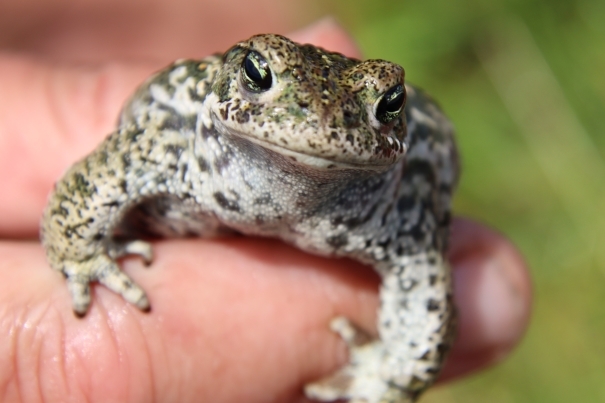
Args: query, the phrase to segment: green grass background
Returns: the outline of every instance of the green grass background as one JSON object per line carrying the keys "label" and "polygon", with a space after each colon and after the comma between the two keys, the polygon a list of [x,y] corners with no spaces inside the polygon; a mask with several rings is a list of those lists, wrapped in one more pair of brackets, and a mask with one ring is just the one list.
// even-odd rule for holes
{"label": "green grass background", "polygon": [[529,263],[535,283],[535,303],[532,324],[521,346],[501,365],[469,379],[430,391],[422,402],[496,402],[536,403],[605,402],[605,158],[605,1],[525,0],[438,0],[394,1],[335,0],[317,3],[321,13],[330,13],[352,32],[367,57],[388,59],[399,63],[406,68],[406,79],[424,88],[437,99],[456,125],[463,161],[463,176],[455,201],[455,212],[487,222],[509,236],[521,250]]}

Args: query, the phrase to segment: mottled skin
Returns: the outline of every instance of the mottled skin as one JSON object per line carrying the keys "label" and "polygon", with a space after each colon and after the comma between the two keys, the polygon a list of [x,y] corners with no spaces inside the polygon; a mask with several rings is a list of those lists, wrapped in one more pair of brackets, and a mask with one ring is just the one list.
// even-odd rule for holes
{"label": "mottled skin", "polygon": [[[144,83],[124,108],[117,129],[90,155],[73,166],[57,184],[42,220],[42,238],[51,266],[65,274],[76,314],[85,315],[90,303],[89,282],[99,281],[142,309],[150,307],[146,295],[114,262],[117,257],[136,253],[151,262],[151,247],[140,239],[143,235],[178,236],[212,236],[229,232],[276,237],[312,253],[333,256],[347,256],[373,266],[382,277],[378,326],[380,339],[374,341],[343,318],[336,318],[330,326],[346,340],[351,350],[350,364],[330,377],[306,386],[307,396],[324,401],[347,398],[352,402],[412,402],[435,379],[453,339],[454,325],[450,271],[444,258],[450,218],[450,201],[458,170],[452,127],[437,106],[418,89],[407,85],[407,107],[401,112],[401,103],[388,122],[380,121],[379,102],[388,90],[404,83],[404,71],[398,65],[380,60],[358,61],[308,45],[299,45],[277,35],[259,35],[234,46],[222,56],[176,62]],[[262,66],[266,62],[264,89],[251,87],[246,62]]]}

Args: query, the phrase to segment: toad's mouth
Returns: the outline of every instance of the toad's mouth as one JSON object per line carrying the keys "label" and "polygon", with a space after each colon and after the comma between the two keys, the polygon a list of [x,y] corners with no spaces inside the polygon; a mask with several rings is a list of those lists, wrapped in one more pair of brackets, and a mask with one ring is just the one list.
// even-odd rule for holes
{"label": "toad's mouth", "polygon": [[381,164],[377,163],[370,164],[368,163],[355,163],[339,161],[313,155],[291,149],[259,138],[226,126],[221,119],[212,112],[211,118],[216,130],[222,135],[228,138],[235,137],[249,142],[276,153],[294,162],[320,170],[355,170],[378,171],[384,171],[393,165],[394,161],[389,161]]}

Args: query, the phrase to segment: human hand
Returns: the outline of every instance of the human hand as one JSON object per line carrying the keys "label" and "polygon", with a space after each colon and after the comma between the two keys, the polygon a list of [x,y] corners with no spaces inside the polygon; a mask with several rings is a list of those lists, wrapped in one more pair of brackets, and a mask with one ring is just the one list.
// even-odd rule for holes
{"label": "human hand", "polygon": [[[65,168],[96,146],[112,126],[122,101],[158,66],[154,63],[116,63],[97,68],[61,68],[18,55],[0,56],[0,181],[2,188],[0,233],[4,239],[0,244],[0,335],[0,383],[5,401],[65,400],[114,401],[204,401],[231,402],[302,401],[302,384],[319,378],[346,362],[346,350],[339,338],[328,331],[329,319],[343,314],[367,329],[375,328],[378,278],[370,269],[348,260],[326,259],[309,255],[273,240],[245,238],[214,240],[169,240],[155,243],[155,263],[147,270],[138,259],[125,259],[122,267],[149,295],[153,312],[143,313],[103,287],[95,287],[92,308],[84,319],[74,318],[64,279],[48,267],[41,246],[35,241],[14,239],[34,237],[45,196]],[[459,219],[454,221],[450,256],[454,270],[456,297],[460,317],[459,336],[441,379],[450,379],[488,366],[503,358],[521,338],[529,317],[531,293],[527,271],[517,252],[504,238],[479,224]],[[354,55],[357,51],[348,37],[334,24],[324,23],[290,37]]]}

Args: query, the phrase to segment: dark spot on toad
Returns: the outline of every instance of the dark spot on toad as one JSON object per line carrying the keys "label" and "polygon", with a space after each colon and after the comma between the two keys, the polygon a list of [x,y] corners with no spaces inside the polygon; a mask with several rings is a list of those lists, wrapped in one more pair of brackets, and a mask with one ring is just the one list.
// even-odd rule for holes
{"label": "dark spot on toad", "polygon": [[329,237],[326,239],[326,243],[335,248],[338,249],[348,244],[348,239],[347,234],[343,233],[341,234]]}
{"label": "dark spot on toad", "polygon": [[440,306],[440,302],[434,299],[429,299],[427,302],[427,310],[430,312],[434,311],[439,310]]}
{"label": "dark spot on toad", "polygon": [[236,212],[240,212],[240,207],[238,201],[228,200],[222,192],[214,192],[213,196],[217,203],[223,208],[227,210]]}

